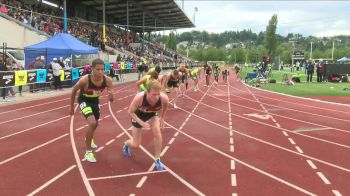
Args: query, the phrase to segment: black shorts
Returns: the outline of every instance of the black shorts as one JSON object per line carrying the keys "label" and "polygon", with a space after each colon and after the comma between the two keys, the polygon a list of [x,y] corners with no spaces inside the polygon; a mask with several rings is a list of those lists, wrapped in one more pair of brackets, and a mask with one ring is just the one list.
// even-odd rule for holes
{"label": "black shorts", "polygon": [[179,81],[169,81],[168,80],[167,85],[169,88],[173,87],[174,88],[178,88],[179,86]]}
{"label": "black shorts", "polygon": [[143,72],[144,71],[144,67],[145,66],[141,65],[137,67],[139,72]]}
{"label": "black shorts", "polygon": [[181,83],[185,83],[185,80],[187,83],[187,75],[182,75],[181,78]]}
{"label": "black shorts", "polygon": [[206,71],[206,76],[210,76],[211,75],[211,71]]}
{"label": "black shorts", "polygon": [[[138,109],[135,113],[141,120],[145,122],[152,118],[152,117],[157,116],[157,113],[155,112],[148,112],[150,113],[140,112]],[[134,120],[132,119],[131,121],[132,125],[136,128],[142,128],[142,126]]]}
{"label": "black shorts", "polygon": [[92,115],[94,115],[96,120],[98,120],[100,116],[100,110],[99,103],[94,103],[83,101],[81,102],[79,102],[79,107],[81,111],[85,118],[87,118]]}

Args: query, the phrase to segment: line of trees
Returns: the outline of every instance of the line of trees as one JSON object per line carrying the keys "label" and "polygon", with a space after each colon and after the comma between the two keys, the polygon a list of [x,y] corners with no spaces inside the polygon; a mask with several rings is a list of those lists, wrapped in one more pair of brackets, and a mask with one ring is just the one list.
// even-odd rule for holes
{"label": "line of trees", "polygon": [[[285,63],[291,63],[292,61],[291,56],[294,50],[303,50],[305,55],[305,59],[310,59],[310,47],[311,41],[313,46],[312,58],[317,59],[317,58],[330,59],[332,56],[332,51],[333,41],[335,44],[335,48],[333,56],[335,60],[345,56],[350,56],[350,36],[341,35],[328,38],[324,37],[320,38],[312,36],[304,37],[300,34],[289,33],[287,36],[283,36],[276,34],[278,20],[278,16],[274,14],[269,21],[265,32],[253,33],[250,29],[239,31],[228,31],[218,34],[205,31],[196,31],[186,32],[179,34],[171,33],[167,36],[163,37],[162,35],[158,34],[155,35],[155,41],[162,43],[165,41],[166,47],[179,52],[183,55],[187,55],[187,46],[181,46],[176,49],[176,44],[186,41],[188,42],[189,52],[189,57],[201,61],[215,61],[224,60],[229,63],[254,63],[261,62],[264,55],[270,55],[278,58]],[[226,44],[231,44],[232,48],[226,48]]]}

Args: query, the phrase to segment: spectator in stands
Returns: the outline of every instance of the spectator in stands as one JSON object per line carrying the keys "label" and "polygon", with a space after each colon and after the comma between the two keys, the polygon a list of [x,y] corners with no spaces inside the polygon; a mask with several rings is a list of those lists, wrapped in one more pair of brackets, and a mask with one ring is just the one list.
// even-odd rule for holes
{"label": "spectator in stands", "polygon": [[[0,55],[0,71],[7,71],[6,66],[3,60],[3,55]],[[2,94],[2,96],[3,100],[1,101],[7,101],[7,97],[6,99],[7,93],[7,88],[1,88]]]}
{"label": "spectator in stands", "polygon": [[312,78],[314,73],[314,67],[315,65],[313,61],[311,60],[310,60],[307,65],[307,82],[312,82]]}
{"label": "spectator in stands", "polygon": [[61,72],[62,68],[58,62],[57,58],[53,58],[52,66],[54,81],[54,86],[56,91],[58,89],[63,90],[62,87],[60,76],[61,76]]}

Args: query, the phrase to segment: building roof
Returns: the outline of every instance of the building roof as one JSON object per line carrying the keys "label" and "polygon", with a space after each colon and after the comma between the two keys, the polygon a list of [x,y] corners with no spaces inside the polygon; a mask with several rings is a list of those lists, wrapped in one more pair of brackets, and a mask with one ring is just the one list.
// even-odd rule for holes
{"label": "building roof", "polygon": [[[106,18],[108,18],[108,21],[113,21],[113,23],[126,28],[127,22],[127,1],[129,5],[129,29],[140,32],[142,32],[143,28],[143,11],[145,16],[144,20],[145,26],[143,31],[149,32],[154,31],[187,28],[195,27],[193,23],[180,7],[174,0],[110,0],[105,0],[105,4]],[[80,3],[87,6],[91,7],[102,13],[103,9],[102,0],[81,0]]]}

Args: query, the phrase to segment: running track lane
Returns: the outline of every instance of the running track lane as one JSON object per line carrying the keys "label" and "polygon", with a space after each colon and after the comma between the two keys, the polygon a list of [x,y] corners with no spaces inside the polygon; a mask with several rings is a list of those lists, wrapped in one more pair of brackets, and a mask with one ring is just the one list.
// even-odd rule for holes
{"label": "running track lane", "polygon": [[[331,184],[317,188],[311,183],[304,187],[299,181],[297,175],[306,175],[310,172],[305,168],[300,173],[288,174],[288,165],[279,165],[278,161],[283,162],[296,159],[295,156],[303,157],[260,142],[256,139],[241,136],[238,132],[241,128],[236,126],[235,105],[231,104],[231,119],[228,115],[229,102],[220,102],[209,97],[210,92],[219,98],[228,100],[229,98],[211,87],[202,100],[203,104],[198,103],[189,99],[179,99],[178,105],[186,110],[172,110],[171,114],[166,119],[169,123],[167,128],[163,131],[164,141],[164,148],[168,146],[162,158],[163,162],[177,174],[205,194],[217,193],[221,195],[227,193],[236,193],[240,195],[261,193],[268,195],[288,192],[294,195],[303,194],[300,190],[282,183],[290,180],[302,189],[310,188],[310,193],[317,193],[323,189],[328,195],[337,191],[345,195],[349,192],[344,184],[337,181],[345,181],[349,178],[344,171],[337,169],[331,169],[331,176],[335,173],[344,179],[340,180],[330,178]],[[103,119],[96,133],[96,138],[100,147],[105,147],[97,153],[99,163],[95,164],[83,163],[96,194],[132,194],[141,195],[156,194],[161,191],[171,194],[196,195],[194,192],[166,171],[161,173],[147,172],[151,167],[153,162],[143,151],[136,150],[137,155],[131,160],[121,156],[121,147],[123,142],[127,137],[117,125],[113,123],[107,111],[102,107]],[[57,179],[41,190],[39,194],[49,194],[56,190],[72,194],[84,192],[84,187],[77,169],[74,165],[73,156],[67,151],[65,158],[61,158],[66,164],[60,164],[56,165],[55,173],[41,169],[43,166],[39,163],[32,166],[37,169],[29,169],[46,173],[39,181],[28,187],[38,187],[58,175]],[[112,104],[113,113],[121,120],[124,127],[129,128],[130,120],[123,109],[128,106],[121,100]],[[326,171],[329,166],[315,163],[318,167],[314,173],[314,178],[310,175],[310,181],[320,181],[317,172],[321,171],[325,176],[330,177]],[[283,154],[276,161],[251,157],[247,153],[265,153],[272,156]],[[77,146],[81,157],[84,150],[82,139],[84,131],[83,127],[81,131],[77,131]],[[143,142],[146,150],[153,153],[151,134],[146,133]],[[275,177],[283,177],[282,182],[272,176],[261,173],[265,169],[269,172],[276,174],[272,166],[280,169]],[[84,124],[83,118],[79,115],[75,115],[77,119],[75,129]],[[66,190],[61,186],[71,181],[74,186],[73,190]],[[187,93],[197,101],[201,98],[201,93]],[[231,90],[220,83],[217,87],[232,94]],[[249,121],[248,126],[261,125],[261,121]],[[251,102],[240,100],[238,104],[246,104],[246,106],[252,106]],[[69,148],[70,144],[60,141],[58,146],[63,145]],[[6,163],[10,167],[15,164],[16,160]],[[39,174],[28,173],[30,177],[35,178]],[[216,179],[217,176],[225,176],[216,182],[212,178]],[[41,153],[35,153],[36,158],[40,160]],[[230,96],[231,102],[235,102],[235,96]],[[270,129],[269,127],[263,126],[258,130]],[[285,138],[278,137],[278,140],[290,141]],[[302,161],[298,161],[294,165],[303,165]],[[255,103],[253,109],[258,109],[259,104]],[[207,104],[215,107],[215,109],[202,105]],[[200,143],[197,139],[203,139],[205,143]],[[205,120],[197,116],[198,115],[204,115]],[[222,123],[214,125],[213,120]],[[49,155],[53,148],[47,148]],[[11,182],[14,188],[18,182]],[[250,147],[255,147],[254,151],[249,151]],[[230,151],[233,142],[234,152]],[[204,92],[208,89],[200,86]],[[29,180],[23,184],[32,184]],[[246,98],[253,98],[248,93]],[[248,120],[238,119],[244,123]],[[215,187],[222,186],[221,191]],[[250,168],[254,165],[261,168]],[[273,125],[270,118],[268,124]],[[8,173],[9,168],[2,171]],[[304,167],[309,167],[305,161]],[[29,193],[27,188],[23,193]],[[32,156],[34,151],[27,154]],[[233,130],[229,128],[231,122]],[[216,131],[214,134],[208,130]],[[285,143],[279,141],[278,145]],[[241,157],[237,158],[235,152]],[[134,168],[141,172],[135,172]],[[196,175],[199,179],[193,179]],[[30,156],[27,161],[34,157]],[[56,153],[61,151],[56,149]],[[15,165],[20,169],[20,165]],[[24,167],[23,171],[28,168]],[[174,124],[173,128],[170,124]]]}

